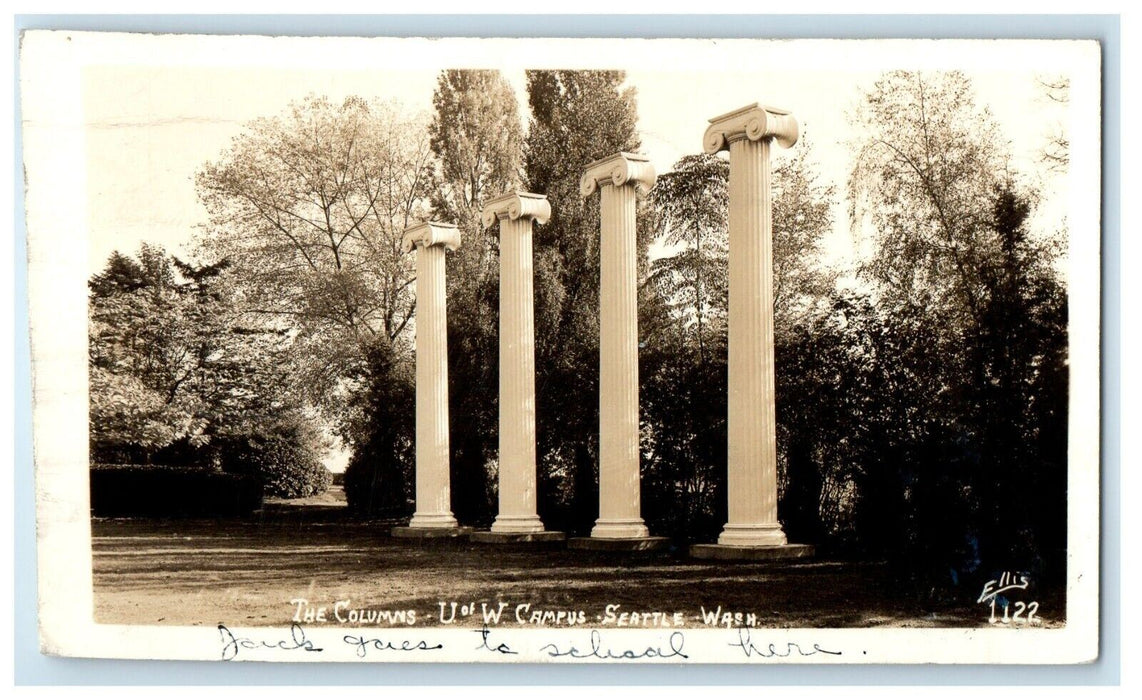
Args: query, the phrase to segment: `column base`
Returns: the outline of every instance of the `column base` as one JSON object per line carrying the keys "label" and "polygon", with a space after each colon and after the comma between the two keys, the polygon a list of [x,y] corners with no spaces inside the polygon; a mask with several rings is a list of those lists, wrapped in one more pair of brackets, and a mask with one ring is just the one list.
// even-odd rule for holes
{"label": "column base", "polygon": [[454,528],[458,527],[458,522],[451,512],[447,513],[414,513],[409,523],[409,528],[425,529],[432,528]]}
{"label": "column base", "polygon": [[473,532],[473,528],[464,526],[454,527],[410,527],[396,527],[391,530],[391,535],[395,538],[406,539],[429,540],[466,539]]}
{"label": "column base", "polygon": [[779,523],[763,524],[733,524],[727,523],[718,539],[718,545],[737,546],[782,546],[787,544],[787,539]]}
{"label": "column base", "polygon": [[499,515],[493,523],[490,531],[497,534],[502,533],[523,534],[544,532],[545,530],[543,523],[537,515],[523,516],[511,516]]}
{"label": "column base", "polygon": [[478,531],[471,534],[470,541],[475,543],[505,545],[558,545],[564,543],[566,539],[565,533],[556,531],[524,532],[504,532]]}
{"label": "column base", "polygon": [[649,531],[644,522],[641,518],[631,519],[605,519],[599,518],[592,530],[590,537],[600,539],[618,539],[645,538],[649,537]]}
{"label": "column base", "polygon": [[585,538],[571,538],[567,541],[569,549],[605,552],[624,552],[628,553],[641,552],[655,552],[667,549],[670,543],[670,539],[666,537],[648,537],[616,538],[612,537],[602,538],[593,537]]}
{"label": "column base", "polygon": [[690,547],[690,557],[697,559],[734,561],[783,561],[812,559],[816,550],[812,545],[790,544],[772,546],[749,546],[714,544],[695,544]]}

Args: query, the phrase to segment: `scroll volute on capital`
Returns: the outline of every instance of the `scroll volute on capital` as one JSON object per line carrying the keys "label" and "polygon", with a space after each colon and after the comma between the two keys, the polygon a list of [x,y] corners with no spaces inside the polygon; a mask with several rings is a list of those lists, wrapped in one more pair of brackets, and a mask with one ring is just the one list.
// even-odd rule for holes
{"label": "scroll volute on capital", "polygon": [[797,142],[799,135],[799,127],[797,121],[788,111],[764,106],[755,103],[709,120],[710,124],[704,135],[703,143],[705,152],[712,154],[728,148],[730,141],[739,138],[747,138],[754,141],[766,138],[772,138],[784,148],[789,148]]}
{"label": "scroll volute on capital", "polygon": [[435,222],[425,222],[406,229],[402,237],[402,252],[410,252],[418,243],[424,246],[443,245],[448,250],[454,251],[461,246],[461,237],[459,229],[455,224]]}
{"label": "scroll volute on capital", "polygon": [[482,223],[485,228],[491,227],[501,218],[507,218],[513,220],[524,218],[530,218],[540,225],[545,224],[551,217],[551,207],[545,195],[517,191],[508,193],[487,202],[484,207],[482,214]]}
{"label": "scroll volute on capital", "polygon": [[583,197],[591,196],[601,185],[609,183],[617,187],[630,183],[635,185],[647,193],[656,183],[656,171],[645,155],[621,152],[589,164],[581,180],[580,191]]}

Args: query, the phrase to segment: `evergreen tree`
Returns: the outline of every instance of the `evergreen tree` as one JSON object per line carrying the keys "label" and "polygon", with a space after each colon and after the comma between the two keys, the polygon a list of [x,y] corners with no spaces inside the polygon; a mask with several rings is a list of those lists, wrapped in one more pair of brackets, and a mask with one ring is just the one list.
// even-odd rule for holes
{"label": "evergreen tree", "polygon": [[114,252],[104,270],[91,278],[89,347],[91,451],[94,462],[153,462],[171,465],[190,465],[256,473],[272,495],[303,496],[329,485],[319,458],[322,440],[310,417],[298,408],[282,358],[289,340],[278,331],[253,324],[235,302],[235,285],[227,262],[198,266],[169,256],[159,247],[143,243],[136,259]]}
{"label": "evergreen tree", "polygon": [[[535,232],[536,310],[537,427],[541,514],[548,526],[579,533],[587,532],[598,515],[597,483],[599,292],[599,202],[595,199],[583,200],[578,182],[589,163],[621,151],[637,151],[640,143],[636,132],[637,116],[634,89],[623,86],[625,75],[618,71],[554,71],[527,72],[528,98],[532,116],[525,145],[525,177],[529,191],[546,195],[552,207],[552,219]],[[644,235],[639,242],[643,268],[650,236]]]}
{"label": "evergreen tree", "polygon": [[518,187],[523,137],[516,100],[510,85],[497,70],[445,70],[439,75],[433,101],[436,109],[431,128],[431,146],[440,164],[440,187],[433,200],[434,218],[456,223],[461,230],[462,246],[448,256],[448,304],[449,392],[451,429],[451,475],[454,492],[464,496],[453,500],[454,513],[464,523],[489,525],[495,513],[493,502],[498,421],[498,307],[499,269],[497,229],[484,229],[480,220],[484,202]]}

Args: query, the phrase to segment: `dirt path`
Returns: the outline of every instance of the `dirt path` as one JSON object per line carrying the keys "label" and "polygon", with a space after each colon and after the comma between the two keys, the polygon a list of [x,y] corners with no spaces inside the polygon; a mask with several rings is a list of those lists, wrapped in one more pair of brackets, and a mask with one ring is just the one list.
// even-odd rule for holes
{"label": "dirt path", "polygon": [[346,496],[342,485],[333,484],[324,492],[312,497],[297,499],[266,498],[265,505],[287,509],[303,509],[317,507],[334,507],[343,508],[347,506]]}
{"label": "dirt path", "polygon": [[[330,616],[338,600],[343,615],[350,611],[415,611],[416,625],[439,625],[440,602],[506,604],[508,624],[514,624],[515,607],[522,604],[524,625],[535,611],[581,611],[588,617],[603,615],[608,605],[619,605],[618,611],[682,613],[699,622],[702,608],[753,613],[762,627],[985,626],[987,610],[975,604],[977,590],[965,590],[962,600],[939,606],[921,606],[894,592],[896,584],[882,566],[831,562],[792,564],[718,564],[687,559],[678,553],[650,558],[594,554],[578,551],[521,552],[467,544],[419,546],[387,537],[388,527],[380,524],[310,522],[299,516],[296,520],[239,522],[110,520],[92,522],[96,618],[99,623],[194,625],[236,624],[277,626],[290,623],[298,608],[292,601],[303,597],[313,606],[327,606]],[[1046,624],[1058,624],[1062,603],[1043,601],[1039,611]]]}

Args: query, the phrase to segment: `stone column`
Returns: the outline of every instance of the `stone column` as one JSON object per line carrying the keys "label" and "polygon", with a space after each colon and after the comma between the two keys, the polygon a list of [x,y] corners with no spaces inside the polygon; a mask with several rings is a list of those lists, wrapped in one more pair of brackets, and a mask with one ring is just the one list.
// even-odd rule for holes
{"label": "stone column", "polygon": [[457,522],[451,511],[450,496],[450,469],[445,279],[445,249],[456,250],[460,244],[460,233],[454,224],[424,223],[404,231],[402,247],[406,253],[416,247],[417,297],[416,326],[416,511],[409,524],[409,529],[456,529]]}
{"label": "stone column", "polygon": [[600,376],[599,517],[591,533],[592,538],[645,538],[650,535],[640,513],[638,370],[638,289],[636,243],[636,187],[653,188],[656,178],[654,169],[645,156],[619,153],[589,165],[581,181],[581,194],[586,197],[601,189],[600,288]]}
{"label": "stone column", "polygon": [[770,143],[774,140],[788,149],[798,138],[798,123],[788,112],[755,104],[712,119],[703,139],[707,154],[729,149],[730,155],[729,203],[728,426],[728,521],[717,543],[740,547],[770,547],[786,545],[786,537],[778,520],[774,376],[772,245],[772,206],[770,176]]}
{"label": "stone column", "polygon": [[513,191],[485,204],[482,216],[484,227],[490,227],[498,221],[500,229],[499,454],[499,511],[491,529],[492,534],[523,534],[544,532],[544,527],[536,510],[536,466],[533,273],[532,246],[532,221],[545,224],[550,216],[550,206],[544,195]]}

